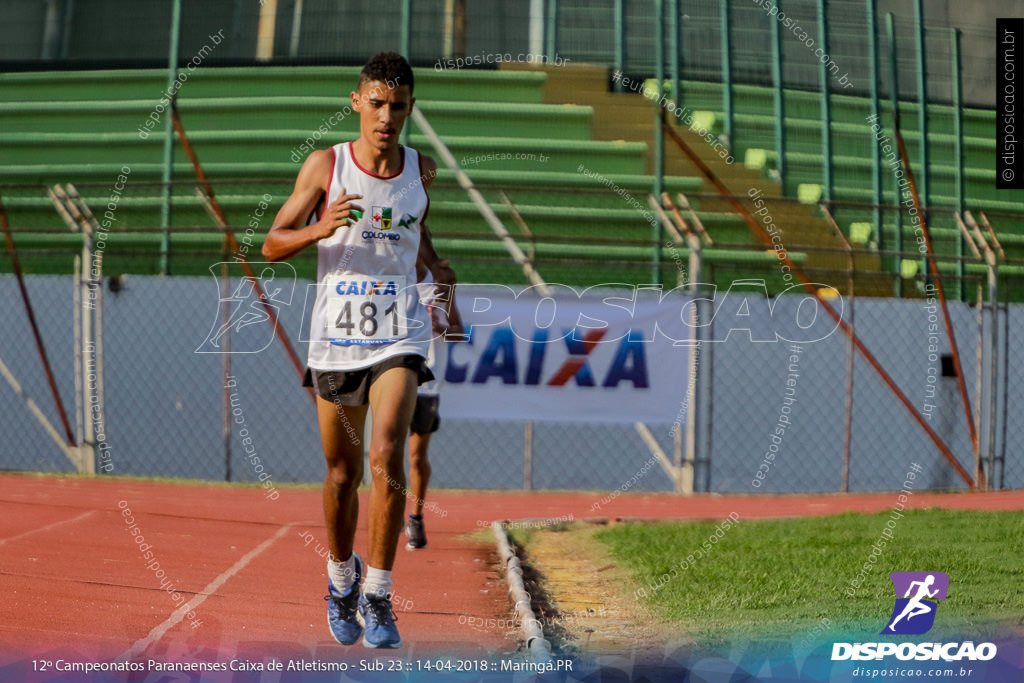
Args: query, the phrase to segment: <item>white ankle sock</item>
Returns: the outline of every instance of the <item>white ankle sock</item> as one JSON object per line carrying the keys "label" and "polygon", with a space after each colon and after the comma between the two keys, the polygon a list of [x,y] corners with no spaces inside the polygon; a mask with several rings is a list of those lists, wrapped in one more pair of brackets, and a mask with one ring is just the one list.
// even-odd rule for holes
{"label": "white ankle sock", "polygon": [[335,588],[338,592],[343,594],[347,592],[355,582],[355,552],[346,561],[338,562],[327,560],[327,571],[330,579]]}
{"label": "white ankle sock", "polygon": [[365,578],[363,584],[363,593],[368,596],[383,597],[389,595],[392,590],[392,571],[379,569],[367,566]]}

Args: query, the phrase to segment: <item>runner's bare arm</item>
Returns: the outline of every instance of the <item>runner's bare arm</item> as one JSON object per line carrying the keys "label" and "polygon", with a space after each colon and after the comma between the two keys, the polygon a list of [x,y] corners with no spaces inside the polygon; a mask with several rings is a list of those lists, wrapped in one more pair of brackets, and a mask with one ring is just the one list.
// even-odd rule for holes
{"label": "runner's bare arm", "polygon": [[[435,282],[442,285],[453,285],[457,282],[454,270],[450,266],[449,259],[441,259],[434,248],[429,230],[425,223],[421,223],[421,236],[418,259],[433,275]],[[430,156],[421,155],[422,180],[424,189],[429,189],[437,173],[437,164]]]}
{"label": "runner's bare arm", "polygon": [[464,335],[465,329],[460,313],[457,307],[455,299],[453,295],[448,307],[448,317],[449,323],[447,333],[451,340],[458,341],[460,337]]}
{"label": "runner's bare arm", "polygon": [[341,196],[329,207],[315,224],[307,226],[306,222],[327,191],[327,182],[332,172],[332,156],[327,150],[318,150],[310,154],[299,173],[292,193],[278,212],[262,248],[263,257],[272,262],[288,259],[312,244],[331,236],[339,228],[348,226],[348,220],[352,209],[362,209],[359,205],[351,203],[361,195],[347,195],[343,187]]}

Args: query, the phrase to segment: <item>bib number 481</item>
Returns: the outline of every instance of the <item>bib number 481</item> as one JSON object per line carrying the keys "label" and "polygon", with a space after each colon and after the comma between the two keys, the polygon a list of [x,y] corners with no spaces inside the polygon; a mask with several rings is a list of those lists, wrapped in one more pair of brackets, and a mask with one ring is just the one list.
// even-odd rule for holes
{"label": "bib number 481", "polygon": [[[352,310],[353,301],[347,300],[343,305],[335,321],[335,328],[345,330],[346,336],[352,337],[356,326],[361,335],[368,338],[375,337],[380,328],[380,324],[377,319],[378,308],[377,304],[371,301],[364,301],[359,307],[360,316],[357,322],[353,321]],[[390,317],[391,327],[390,336],[397,337],[400,332],[397,302],[393,300],[385,309],[383,315],[385,326]]]}
{"label": "bib number 481", "polygon": [[372,278],[362,277],[354,278],[348,277],[328,280],[327,319],[327,336],[331,343],[339,345],[359,345],[372,346],[390,344],[407,336],[405,310],[404,278],[398,277]]}

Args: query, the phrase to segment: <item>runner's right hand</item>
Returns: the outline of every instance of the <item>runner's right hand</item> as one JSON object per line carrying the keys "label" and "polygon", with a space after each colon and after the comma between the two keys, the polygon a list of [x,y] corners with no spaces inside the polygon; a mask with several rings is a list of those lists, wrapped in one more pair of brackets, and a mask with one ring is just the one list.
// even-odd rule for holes
{"label": "runner's right hand", "polygon": [[319,239],[326,239],[332,236],[340,227],[348,227],[359,218],[353,214],[353,211],[362,213],[362,206],[351,202],[352,200],[361,199],[363,195],[355,194],[348,195],[343,187],[337,200],[329,206],[317,224],[321,231],[322,235]]}

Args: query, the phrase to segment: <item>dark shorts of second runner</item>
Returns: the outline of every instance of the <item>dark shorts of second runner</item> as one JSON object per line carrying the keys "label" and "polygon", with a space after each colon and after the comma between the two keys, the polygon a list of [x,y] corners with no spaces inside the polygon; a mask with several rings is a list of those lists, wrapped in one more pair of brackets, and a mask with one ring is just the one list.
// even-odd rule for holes
{"label": "dark shorts of second runner", "polygon": [[410,426],[410,431],[417,434],[422,435],[430,434],[438,431],[440,425],[439,408],[439,396],[431,396],[417,395],[416,404]]}
{"label": "dark shorts of second runner", "polygon": [[428,367],[424,358],[414,354],[389,357],[374,366],[352,371],[323,371],[307,368],[302,386],[314,387],[322,398],[338,405],[359,406],[368,404],[370,386],[387,370],[397,367],[406,367],[417,373],[417,384],[420,385],[433,380],[434,376]]}

